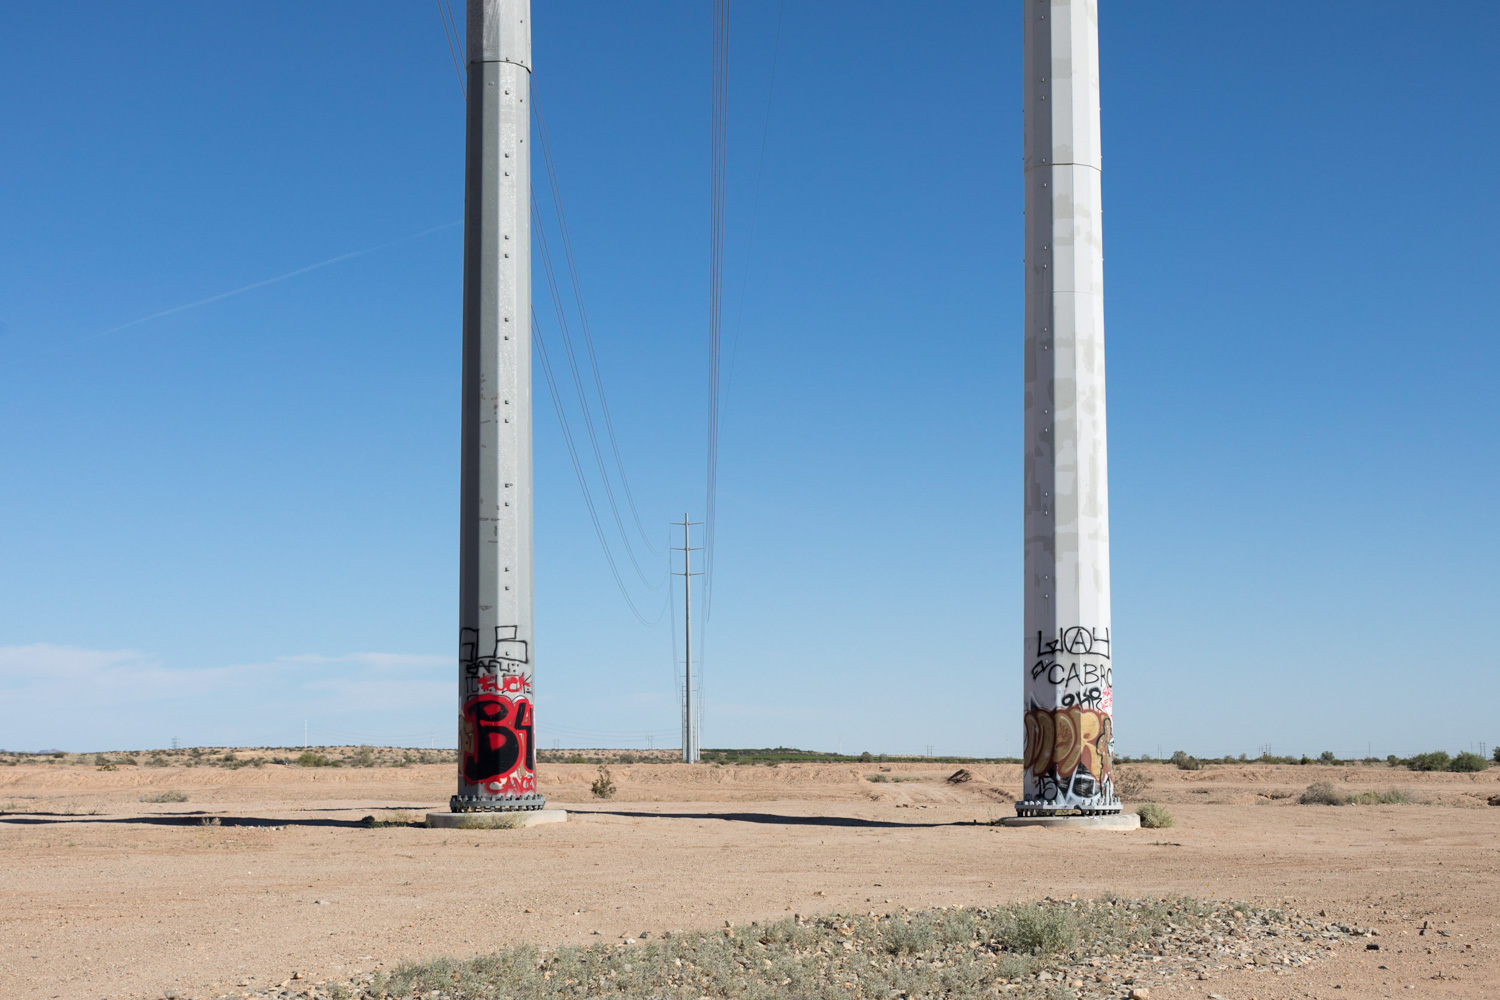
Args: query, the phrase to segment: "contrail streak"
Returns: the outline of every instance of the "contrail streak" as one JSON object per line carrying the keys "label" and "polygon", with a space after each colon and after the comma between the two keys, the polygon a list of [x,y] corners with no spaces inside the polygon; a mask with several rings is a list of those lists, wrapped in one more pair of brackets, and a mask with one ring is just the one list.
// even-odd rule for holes
{"label": "contrail streak", "polygon": [[455,221],[366,248],[346,253],[299,268],[295,270],[205,298],[159,311],[97,333],[93,333],[21,360],[44,356],[65,348],[107,336],[164,317],[203,306],[258,289],[344,261],[372,253],[456,226],[461,223]]}

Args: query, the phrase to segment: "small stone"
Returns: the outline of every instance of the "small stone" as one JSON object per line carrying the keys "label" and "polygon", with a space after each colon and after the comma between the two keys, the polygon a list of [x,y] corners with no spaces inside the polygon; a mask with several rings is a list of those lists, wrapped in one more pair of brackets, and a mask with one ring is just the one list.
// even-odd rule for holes
{"label": "small stone", "polygon": [[302,971],[294,971],[291,976],[291,980],[300,980],[304,978]]}
{"label": "small stone", "polygon": [[1371,942],[1373,943],[1367,943],[1366,948],[1367,951],[1376,951],[1380,950],[1380,944]]}
{"label": "small stone", "polygon": [[1135,988],[1129,993],[1130,1000],[1150,1000],[1151,995],[1149,989],[1145,988]]}

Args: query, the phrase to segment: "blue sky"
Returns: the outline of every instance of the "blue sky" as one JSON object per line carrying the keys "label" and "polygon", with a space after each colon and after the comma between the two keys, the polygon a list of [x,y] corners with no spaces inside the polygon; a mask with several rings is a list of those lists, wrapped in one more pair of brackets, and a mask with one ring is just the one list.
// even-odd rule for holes
{"label": "blue sky", "polygon": [[[453,744],[463,116],[458,80],[432,3],[6,5],[0,21],[0,746],[23,749],[297,742],[307,719],[314,740]],[[1106,3],[1101,18],[1117,737],[1120,752],[1397,752],[1498,742],[1496,389],[1500,197],[1494,175],[1500,8],[1483,3],[1322,3]],[[1020,17],[1011,2],[786,4],[741,1],[732,13],[725,339],[736,346],[722,429],[715,595],[707,636],[704,746],[794,745],[859,752],[1017,753],[1020,742]],[[707,350],[709,5],[534,3],[535,69],[610,403],[640,510],[662,550],[669,520],[703,513]],[[614,589],[546,395],[536,393],[538,730],[543,745],[677,743],[671,617],[642,628]],[[192,308],[130,323],[366,249],[353,257]],[[651,618],[665,598],[635,582],[631,594]]]}

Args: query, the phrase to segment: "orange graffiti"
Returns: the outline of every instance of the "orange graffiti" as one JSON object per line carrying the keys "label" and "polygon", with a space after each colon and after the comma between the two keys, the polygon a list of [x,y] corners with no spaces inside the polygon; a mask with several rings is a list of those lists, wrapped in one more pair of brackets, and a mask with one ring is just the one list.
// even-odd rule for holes
{"label": "orange graffiti", "polygon": [[1107,779],[1112,767],[1111,749],[1112,723],[1111,717],[1100,711],[1075,706],[1055,710],[1033,709],[1024,716],[1026,743],[1024,758],[1025,767],[1033,775],[1042,775],[1054,768],[1060,781],[1069,781],[1080,766],[1101,783]]}

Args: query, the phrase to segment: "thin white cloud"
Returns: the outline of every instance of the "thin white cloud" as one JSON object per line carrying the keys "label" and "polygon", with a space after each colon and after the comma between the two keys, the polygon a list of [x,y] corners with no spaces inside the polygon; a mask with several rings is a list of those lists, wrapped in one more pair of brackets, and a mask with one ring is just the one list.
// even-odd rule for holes
{"label": "thin white cloud", "polygon": [[112,746],[161,746],[167,741],[159,734],[185,734],[190,741],[212,744],[285,740],[288,728],[307,718],[332,726],[363,731],[401,733],[449,720],[455,690],[450,658],[427,654],[359,652],[338,655],[294,654],[264,662],[186,667],[167,666],[155,655],[135,650],[96,650],[43,643],[0,647],[0,746],[56,746],[89,750]]}

